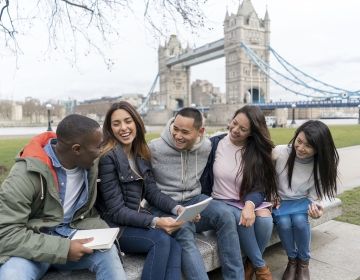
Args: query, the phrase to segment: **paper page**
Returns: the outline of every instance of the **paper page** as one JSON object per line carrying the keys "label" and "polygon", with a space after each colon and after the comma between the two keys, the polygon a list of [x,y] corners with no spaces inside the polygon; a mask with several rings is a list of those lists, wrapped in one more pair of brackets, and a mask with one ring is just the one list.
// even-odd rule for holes
{"label": "paper page", "polygon": [[191,205],[185,207],[185,211],[182,212],[176,219],[176,221],[192,221],[196,216],[198,214],[205,209],[212,199],[211,197],[208,198],[198,203]]}
{"label": "paper page", "polygon": [[72,236],[72,240],[80,239],[93,237],[95,239],[94,240],[88,243],[84,244],[84,247],[85,246],[92,249],[110,249],[115,240],[116,237],[119,231],[119,228],[106,228],[102,229],[81,230],[77,230],[73,237]]}

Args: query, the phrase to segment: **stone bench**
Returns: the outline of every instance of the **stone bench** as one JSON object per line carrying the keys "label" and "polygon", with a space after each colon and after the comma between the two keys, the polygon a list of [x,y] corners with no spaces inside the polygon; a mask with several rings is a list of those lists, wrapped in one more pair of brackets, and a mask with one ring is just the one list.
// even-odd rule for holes
{"label": "stone bench", "polygon": [[[197,244],[204,260],[207,271],[211,271],[220,267],[220,263],[217,248],[216,237],[213,231],[197,234]],[[144,256],[140,255],[126,255],[124,258],[124,267],[129,280],[136,280],[140,279],[144,260]],[[321,218],[314,220],[315,219],[310,219],[311,226],[314,227],[337,217],[341,215],[342,212],[341,207],[341,202],[338,198],[330,202],[326,201],[324,204],[324,214]],[[42,280],[70,280],[74,279],[78,280],[95,279],[95,275],[87,271],[76,271],[69,273],[65,272],[49,271]],[[279,242],[279,238],[275,229],[268,246],[270,246]]]}

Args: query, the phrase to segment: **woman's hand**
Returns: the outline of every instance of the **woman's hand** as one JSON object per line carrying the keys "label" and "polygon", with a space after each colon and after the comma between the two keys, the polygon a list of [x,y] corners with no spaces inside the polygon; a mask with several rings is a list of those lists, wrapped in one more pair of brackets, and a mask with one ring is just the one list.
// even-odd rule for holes
{"label": "woman's hand", "polygon": [[280,208],[281,202],[280,197],[276,197],[275,199],[274,197],[273,204],[273,208],[277,209]]}
{"label": "woman's hand", "polygon": [[320,218],[323,214],[323,207],[320,205],[313,203],[308,206],[309,211],[308,209],[308,214],[311,218],[316,219]]}
{"label": "woman's hand", "polygon": [[249,201],[246,201],[245,204],[244,208],[242,210],[239,224],[245,226],[245,227],[249,227],[253,225],[255,221],[255,210],[254,212],[255,207],[253,203]]}
{"label": "woman's hand", "polygon": [[170,217],[159,217],[156,221],[156,228],[158,228],[163,230],[169,234],[171,234],[179,229],[184,223],[183,221],[176,221],[174,218]]}

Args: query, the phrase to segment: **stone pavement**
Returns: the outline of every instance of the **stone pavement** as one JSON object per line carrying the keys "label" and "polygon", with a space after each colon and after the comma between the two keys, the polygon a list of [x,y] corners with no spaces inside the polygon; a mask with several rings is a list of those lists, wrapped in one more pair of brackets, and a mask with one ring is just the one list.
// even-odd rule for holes
{"label": "stone pavement", "polygon": [[[360,248],[359,244],[360,236],[360,226],[356,226],[351,224],[334,221],[333,220],[319,226],[312,230],[311,254],[312,258],[310,262],[310,274],[312,280],[356,280],[360,275],[360,267],[359,263],[360,253]],[[287,263],[287,257],[282,248],[280,243],[267,249],[265,253],[265,258],[272,271],[274,280],[281,280],[281,278]]]}
{"label": "stone pavement", "polygon": [[[310,271],[312,280],[360,280],[360,226],[345,223],[332,220],[319,226],[312,230],[311,252],[312,258],[310,262]],[[338,193],[360,186],[360,146],[355,146],[338,149],[340,159],[339,168],[339,180]],[[281,280],[281,278],[287,263],[287,256],[279,243],[266,249],[265,254],[265,259],[272,271],[274,280]],[[218,280],[222,279],[220,269],[208,274],[211,280]]]}
{"label": "stone pavement", "polygon": [[358,186],[360,186],[360,145],[354,146],[343,148],[338,149],[339,156],[340,160],[339,165],[339,181],[338,192],[339,194],[346,190],[348,190]]}

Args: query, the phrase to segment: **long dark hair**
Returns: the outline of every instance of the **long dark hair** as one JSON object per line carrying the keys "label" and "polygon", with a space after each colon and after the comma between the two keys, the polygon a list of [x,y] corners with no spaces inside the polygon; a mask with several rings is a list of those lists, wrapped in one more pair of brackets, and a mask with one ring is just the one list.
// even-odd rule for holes
{"label": "long dark hair", "polygon": [[291,190],[291,183],[294,166],[296,156],[295,145],[294,147],[295,141],[300,132],[304,133],[308,143],[315,151],[314,157],[313,174],[317,196],[321,199],[325,196],[329,198],[334,198],[337,191],[337,170],[339,159],[338,153],[335,146],[330,130],[325,124],[320,121],[314,120],[309,120],[300,126],[296,131],[294,137],[290,140],[289,144],[291,144],[291,151],[288,159],[286,165],[288,172],[288,177],[289,187]]}
{"label": "long dark hair", "polygon": [[253,187],[259,185],[264,187],[266,198],[269,202],[272,198],[277,196],[276,177],[276,173],[274,164],[272,160],[272,150],[275,146],[271,140],[269,131],[267,127],[265,117],[261,110],[256,106],[246,105],[235,112],[232,119],[234,119],[238,114],[242,113],[246,115],[250,123],[250,134],[247,139],[244,149],[241,149],[243,164],[237,172],[237,177],[243,174],[243,176],[240,191],[240,198],[243,198],[245,194],[249,193]]}
{"label": "long dark hair", "polygon": [[114,103],[107,112],[105,118],[103,126],[103,136],[104,138],[102,146],[103,148],[102,154],[104,154],[115,147],[119,143],[113,133],[111,126],[111,116],[115,110],[122,109],[129,113],[135,123],[136,127],[136,136],[132,144],[131,152],[136,156],[140,156],[146,160],[150,160],[150,151],[146,142],[145,137],[146,130],[143,121],[141,117],[134,107],[129,103],[125,101],[119,101],[121,102]]}

